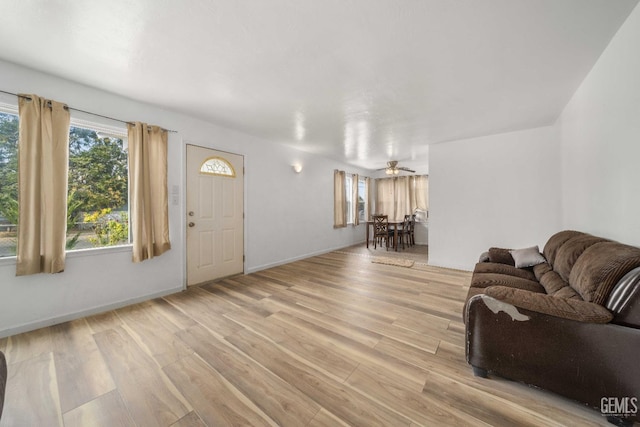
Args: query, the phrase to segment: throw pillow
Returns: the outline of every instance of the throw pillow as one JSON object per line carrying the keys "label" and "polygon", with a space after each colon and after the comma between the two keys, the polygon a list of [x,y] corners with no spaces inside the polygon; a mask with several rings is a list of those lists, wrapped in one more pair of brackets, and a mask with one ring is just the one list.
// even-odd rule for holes
{"label": "throw pillow", "polygon": [[509,249],[491,247],[488,252],[489,256],[490,263],[497,263],[511,265],[515,265],[514,259],[510,253]]}
{"label": "throw pillow", "polygon": [[519,249],[509,251],[515,262],[515,266],[518,268],[523,268],[530,267],[546,262],[546,260],[543,255],[539,251],[538,246],[534,246],[529,248]]}

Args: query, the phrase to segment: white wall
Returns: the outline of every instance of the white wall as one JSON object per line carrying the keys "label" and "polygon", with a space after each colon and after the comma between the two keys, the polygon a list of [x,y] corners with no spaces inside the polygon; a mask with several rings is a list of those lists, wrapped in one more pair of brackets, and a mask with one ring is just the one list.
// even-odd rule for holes
{"label": "white wall", "polygon": [[[172,250],[153,260],[137,264],[131,263],[130,249],[105,250],[68,255],[65,272],[55,275],[38,275],[16,278],[14,260],[0,260],[0,337],[161,295],[179,291],[185,284],[184,205],[184,180],[185,144],[190,143],[245,155],[246,172],[245,185],[245,271],[249,272],[270,266],[364,241],[364,226],[333,230],[333,169],[341,169],[356,173],[365,172],[334,161],[308,154],[262,139],[223,128],[214,124],[107,93],[8,63],[0,61],[0,89],[16,93],[32,93],[66,103],[72,107],[125,120],[143,121],[179,131],[170,138],[168,183],[170,191],[176,184],[180,190],[180,204],[169,208]],[[296,160],[305,166],[301,174],[295,174],[291,166]]]}
{"label": "white wall", "polygon": [[640,33],[640,5],[629,16],[564,110],[558,123],[562,138],[563,224],[565,228],[576,229],[634,245],[640,245]]}
{"label": "white wall", "polygon": [[533,129],[433,145],[430,148],[429,183],[429,263],[436,266],[472,270],[480,254],[492,246],[520,248],[536,245],[543,246],[550,235],[559,230],[561,214],[560,187],[559,145],[555,129],[551,127]]}
{"label": "white wall", "polygon": [[[262,143],[251,146],[250,154],[246,159],[248,195],[246,208],[247,260],[247,273],[365,241],[365,225],[353,226],[337,229],[333,229],[333,172],[336,168],[352,173],[366,174],[365,171],[280,145]],[[295,173],[292,167],[293,163],[300,163],[303,168],[300,174]]]}

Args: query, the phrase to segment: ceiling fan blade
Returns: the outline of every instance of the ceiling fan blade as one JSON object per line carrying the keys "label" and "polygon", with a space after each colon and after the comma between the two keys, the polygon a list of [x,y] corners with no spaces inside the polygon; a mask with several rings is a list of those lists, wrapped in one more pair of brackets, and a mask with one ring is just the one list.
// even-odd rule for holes
{"label": "ceiling fan blade", "polygon": [[404,167],[398,167],[398,169],[409,172],[414,173],[415,173],[415,170],[412,170],[408,168]]}

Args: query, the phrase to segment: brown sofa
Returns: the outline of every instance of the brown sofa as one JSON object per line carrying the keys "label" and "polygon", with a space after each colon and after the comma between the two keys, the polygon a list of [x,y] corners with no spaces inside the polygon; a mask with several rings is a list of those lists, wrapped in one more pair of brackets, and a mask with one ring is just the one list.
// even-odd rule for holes
{"label": "brown sofa", "polygon": [[[476,376],[486,377],[489,372],[557,393],[585,404],[600,411],[611,423],[627,425],[640,419],[640,249],[576,231],[562,231],[552,236],[544,247],[543,253],[532,257],[531,250],[525,259],[513,260],[515,252],[492,247],[475,267],[464,310],[466,329],[466,356]],[[523,266],[515,267],[516,260]]]}

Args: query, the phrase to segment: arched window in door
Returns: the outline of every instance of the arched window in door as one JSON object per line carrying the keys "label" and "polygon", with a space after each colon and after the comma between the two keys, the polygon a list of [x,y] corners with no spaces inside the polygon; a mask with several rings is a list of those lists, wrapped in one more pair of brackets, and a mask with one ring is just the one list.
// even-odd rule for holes
{"label": "arched window in door", "polygon": [[232,165],[226,160],[220,157],[212,157],[205,160],[202,164],[200,169],[200,173],[205,174],[229,177],[236,178],[236,173]]}

